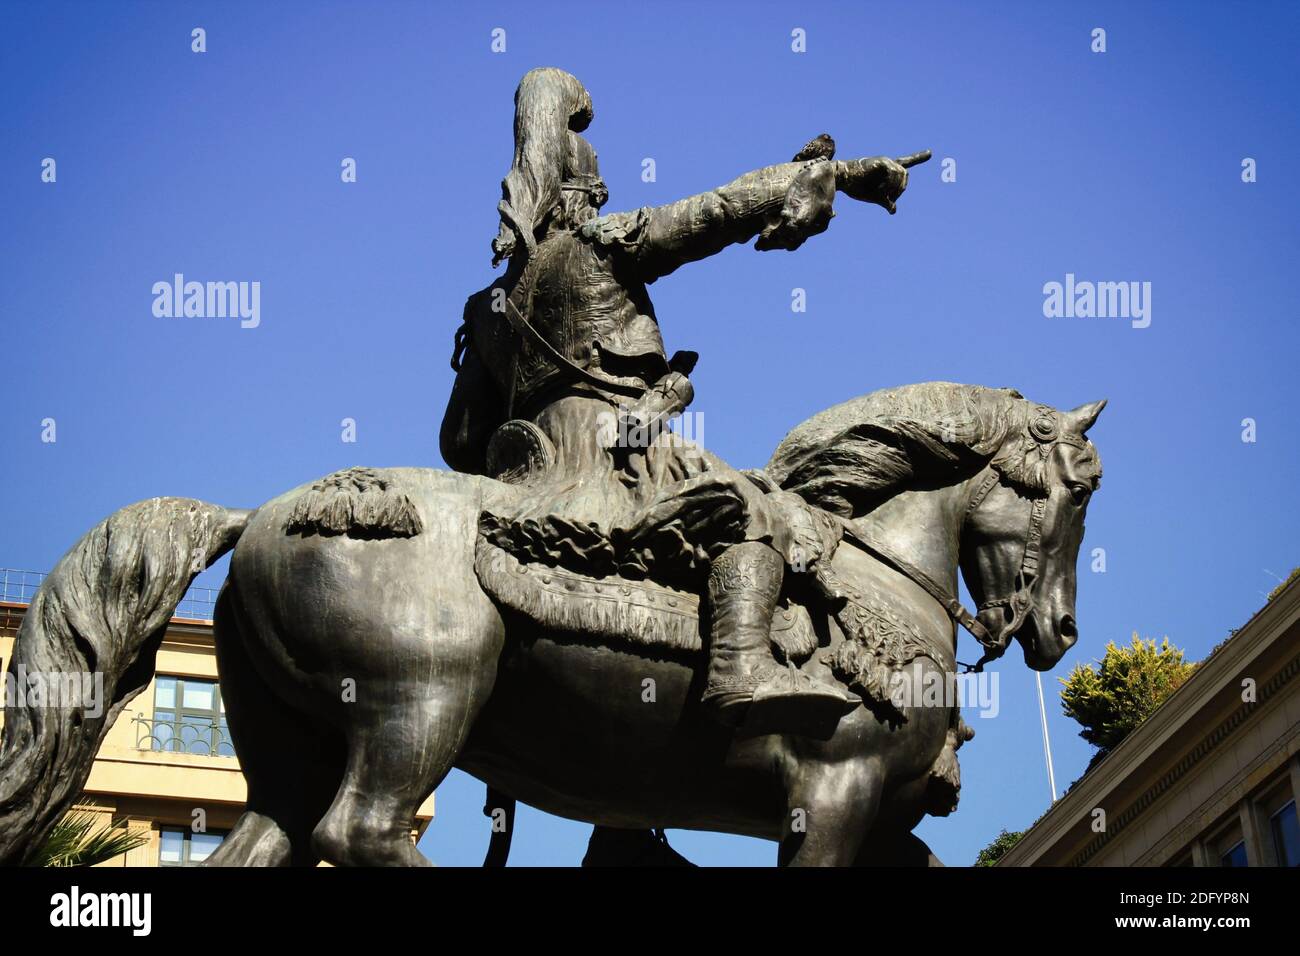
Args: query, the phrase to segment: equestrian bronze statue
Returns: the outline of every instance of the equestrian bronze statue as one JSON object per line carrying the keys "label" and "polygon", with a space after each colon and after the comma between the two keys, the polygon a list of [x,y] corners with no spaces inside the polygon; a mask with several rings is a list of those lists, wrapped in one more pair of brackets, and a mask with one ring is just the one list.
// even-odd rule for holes
{"label": "equestrian bronze statue", "polygon": [[[826,410],[793,428],[763,467],[739,471],[672,428],[692,400],[693,352],[668,352],[646,287],[684,265],[753,239],[758,250],[794,249],[829,225],[837,192],[894,211],[913,167],[930,156],[837,160],[830,136],[818,136],[790,162],[758,168],[715,190],[664,206],[602,215],[607,192],[585,130],[594,117],[589,93],[567,72],[540,68],[525,75],[515,96],[515,157],[504,181],[493,253],[503,275],[467,301],[452,360],[457,375],[441,431],[442,456],[453,469],[352,467],[300,486],[249,512],[178,498],[149,499],[116,512],[87,534],[48,575],[23,620],[11,669],[103,672],[107,713],[8,704],[0,760],[0,863],[26,860],[82,789],[98,744],[123,706],[148,684],[167,621],[195,573],[234,548],[213,624],[230,733],[250,790],[246,810],[210,865],[425,865],[409,836],[414,811],[454,766],[480,778],[496,797],[598,825],[597,835],[680,828],[726,831],[775,840],[782,865],[928,864],[934,856],[911,832],[925,814],[950,814],[960,792],[957,749],[972,736],[955,698],[958,628],[977,639],[980,668],[1018,641],[1030,668],[1050,669],[1076,641],[1075,573],[1086,508],[1102,471],[1088,434],[1105,402],[1062,411],[1007,390],[938,382],[875,391]],[[956,597],[959,571],[977,607],[969,612]]]}

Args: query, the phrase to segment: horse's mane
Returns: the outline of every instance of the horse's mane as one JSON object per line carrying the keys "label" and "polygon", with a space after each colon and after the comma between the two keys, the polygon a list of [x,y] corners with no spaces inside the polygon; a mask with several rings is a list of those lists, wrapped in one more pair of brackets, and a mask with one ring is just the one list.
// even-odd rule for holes
{"label": "horse's mane", "polygon": [[930,382],[879,390],[824,410],[796,427],[780,443],[764,471],[773,481],[825,510],[848,517],[862,514],[893,494],[924,482],[951,484],[968,477],[990,462],[1007,481],[1035,497],[1046,493],[1048,477],[1041,456],[1029,454],[1035,444],[1027,429],[1031,414],[1041,414],[1042,407],[1028,401],[1017,391],[943,382]]}

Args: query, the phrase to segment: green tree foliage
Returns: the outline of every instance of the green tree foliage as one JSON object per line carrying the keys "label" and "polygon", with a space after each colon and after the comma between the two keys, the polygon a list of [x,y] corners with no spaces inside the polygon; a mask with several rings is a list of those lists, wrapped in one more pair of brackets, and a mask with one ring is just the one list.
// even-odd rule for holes
{"label": "green tree foliage", "polygon": [[1158,648],[1154,640],[1144,641],[1134,632],[1131,645],[1123,648],[1110,641],[1098,668],[1080,663],[1064,680],[1061,697],[1065,714],[1083,726],[1080,736],[1100,749],[1099,757],[1111,751],[1191,675],[1197,664],[1185,662],[1183,651],[1170,645],[1167,637]]}
{"label": "green tree foliage", "polygon": [[130,831],[119,826],[106,827],[99,825],[97,815],[86,811],[73,811],[56,824],[30,865],[49,867],[83,867],[97,865],[145,844],[149,839],[148,833]]}
{"label": "green tree foliage", "polygon": [[974,865],[978,867],[993,867],[1001,857],[1019,842],[1023,835],[1023,831],[1010,832],[1003,829],[991,843],[979,852],[977,859]]}

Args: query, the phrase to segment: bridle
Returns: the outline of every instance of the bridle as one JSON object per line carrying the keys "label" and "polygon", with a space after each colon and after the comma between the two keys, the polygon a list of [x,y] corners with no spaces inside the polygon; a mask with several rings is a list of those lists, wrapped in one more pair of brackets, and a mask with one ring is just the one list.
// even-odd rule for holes
{"label": "bridle", "polygon": [[[994,638],[984,629],[987,640],[975,635],[985,649],[984,655],[971,669],[980,672],[984,664],[994,659],[1004,651],[1007,640],[1023,626],[1034,606],[1032,588],[1038,574],[1042,529],[1049,495],[1032,498],[1029,522],[1020,565],[1015,578],[1015,589],[1009,597],[991,599],[977,605],[977,613],[997,607],[1007,607],[1013,617]],[[989,473],[972,497],[963,519],[963,525],[969,520],[988,494],[1000,481],[1000,475],[990,467]]]}
{"label": "bridle", "polygon": [[[858,546],[911,580],[934,598],[952,620],[968,631],[985,648],[982,657],[973,665],[962,665],[970,672],[980,672],[985,664],[1000,657],[1005,651],[1007,641],[1024,625],[1034,607],[1032,590],[1038,575],[1041,547],[1042,528],[1050,493],[1032,498],[1029,521],[1021,562],[1015,580],[1015,589],[1011,595],[986,601],[978,605],[976,614],[971,613],[954,594],[913,564],[870,538],[861,531],[851,529],[846,533]],[[1045,410],[1029,424],[1029,432],[1038,444],[1043,457],[1048,458],[1057,443],[1083,448],[1085,440],[1060,435],[1050,412]],[[986,465],[986,474],[970,499],[962,519],[963,528],[1002,478],[993,465]],[[997,607],[1008,607],[1013,618],[994,635],[978,620],[977,613]]]}

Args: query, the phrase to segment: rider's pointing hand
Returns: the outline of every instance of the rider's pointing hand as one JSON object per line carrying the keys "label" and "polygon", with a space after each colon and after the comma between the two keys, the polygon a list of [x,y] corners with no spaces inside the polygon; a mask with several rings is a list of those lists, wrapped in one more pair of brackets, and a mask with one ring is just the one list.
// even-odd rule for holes
{"label": "rider's pointing hand", "polygon": [[929,150],[895,160],[887,157],[876,157],[836,162],[836,185],[838,190],[857,200],[880,205],[892,215],[896,212],[896,202],[906,188],[908,181],[908,167],[925,162],[932,156]]}

